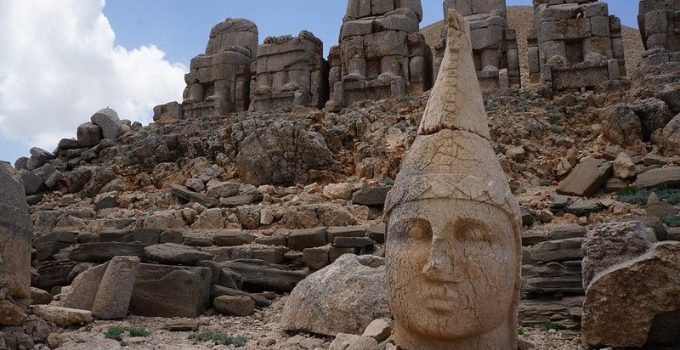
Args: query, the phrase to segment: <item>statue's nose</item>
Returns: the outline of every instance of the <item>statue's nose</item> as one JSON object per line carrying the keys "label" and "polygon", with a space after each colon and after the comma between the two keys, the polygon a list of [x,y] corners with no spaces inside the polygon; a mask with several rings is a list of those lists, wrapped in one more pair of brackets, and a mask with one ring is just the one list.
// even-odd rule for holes
{"label": "statue's nose", "polygon": [[426,265],[422,269],[422,273],[430,280],[442,282],[455,282],[454,273],[455,273],[452,260],[447,253],[443,242],[433,241],[431,249]]}

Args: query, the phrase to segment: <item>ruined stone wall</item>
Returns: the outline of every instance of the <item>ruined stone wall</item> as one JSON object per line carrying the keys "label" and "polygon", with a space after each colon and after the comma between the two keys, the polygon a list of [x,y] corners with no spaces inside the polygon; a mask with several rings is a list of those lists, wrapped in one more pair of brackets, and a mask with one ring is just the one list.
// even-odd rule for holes
{"label": "ruined stone wall", "polygon": [[643,55],[643,65],[654,65],[666,62],[680,62],[680,0],[640,0],[638,20],[640,30],[646,52]]}
{"label": "ruined stone wall", "polygon": [[240,19],[229,19],[216,25],[211,31],[206,53],[193,58],[190,65],[190,72],[184,77],[188,87],[184,91],[183,114],[184,118],[201,116],[216,113],[222,114],[247,110],[250,103],[250,96],[251,64],[255,58],[258,42],[258,30],[256,25],[248,20]]}
{"label": "ruined stone wall", "polygon": [[330,66],[329,82],[331,90],[330,107],[347,105],[363,100],[375,100],[395,96],[404,96],[408,94],[419,94],[429,89],[431,84],[430,73],[430,53],[423,36],[419,31],[419,24],[422,19],[422,7],[419,0],[350,0],[340,33],[340,44],[331,49],[329,60]]}
{"label": "ruined stone wall", "polygon": [[308,31],[303,31],[296,37],[291,36],[271,37],[266,39],[263,45],[258,46],[257,60],[251,67],[252,80],[251,85],[251,110],[258,111],[288,110],[295,106],[304,106],[322,108],[328,98],[328,65],[323,56],[323,42]]}
{"label": "ruined stone wall", "polygon": [[541,82],[544,88],[560,90],[592,87],[604,81],[615,80],[626,75],[620,18],[609,15],[607,4],[599,1],[567,0],[534,0],[535,18],[534,36],[529,41],[529,61],[532,82]]}
{"label": "ruined stone wall", "polygon": [[[515,31],[509,28],[507,21],[507,9],[505,0],[485,0],[481,1],[461,0],[444,0],[444,15],[449,9],[453,9],[464,16],[469,23],[471,35],[474,62],[479,82],[483,91],[495,90],[501,88],[519,88],[521,83],[517,43]],[[446,43],[446,33],[443,29],[439,44],[435,47],[434,70],[435,80],[444,54]]]}

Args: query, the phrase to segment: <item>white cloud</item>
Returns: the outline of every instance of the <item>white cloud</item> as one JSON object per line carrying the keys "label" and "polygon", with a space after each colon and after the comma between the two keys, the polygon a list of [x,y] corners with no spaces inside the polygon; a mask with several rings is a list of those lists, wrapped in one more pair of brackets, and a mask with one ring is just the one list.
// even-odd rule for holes
{"label": "white cloud", "polygon": [[146,122],[150,120],[153,106],[173,100],[180,100],[184,85],[183,76],[187,67],[165,61],[164,52],[153,45],[130,49],[114,45],[115,34],[103,12],[104,0],[0,0],[0,137],[50,149],[63,137],[75,137],[76,128],[98,110],[108,106],[116,110],[121,118]]}

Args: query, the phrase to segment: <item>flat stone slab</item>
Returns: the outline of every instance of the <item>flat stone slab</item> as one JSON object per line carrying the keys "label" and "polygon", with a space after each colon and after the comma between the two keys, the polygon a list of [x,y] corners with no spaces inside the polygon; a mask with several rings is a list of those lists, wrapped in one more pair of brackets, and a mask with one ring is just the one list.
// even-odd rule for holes
{"label": "flat stone slab", "polygon": [[680,167],[669,167],[665,168],[653,169],[638,175],[637,179],[634,184],[635,187],[642,188],[663,187],[661,186],[674,187],[680,187]]}
{"label": "flat stone slab", "polygon": [[585,158],[572,171],[559,185],[555,191],[560,194],[584,197],[591,197],[603,186],[605,182],[611,175],[613,171],[612,164],[603,159]]}

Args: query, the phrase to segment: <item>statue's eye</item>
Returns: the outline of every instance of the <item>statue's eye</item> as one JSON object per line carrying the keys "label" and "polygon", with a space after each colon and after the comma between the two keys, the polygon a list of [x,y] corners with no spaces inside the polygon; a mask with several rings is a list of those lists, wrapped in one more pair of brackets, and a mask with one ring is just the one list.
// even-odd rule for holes
{"label": "statue's eye", "polygon": [[432,239],[432,228],[428,220],[422,219],[415,219],[408,222],[407,227],[410,239],[414,241],[423,241],[430,242]]}
{"label": "statue's eye", "polygon": [[466,219],[462,219],[447,226],[447,230],[453,233],[457,240],[463,242],[490,242],[490,237],[488,233],[488,228],[482,223],[476,220]]}

